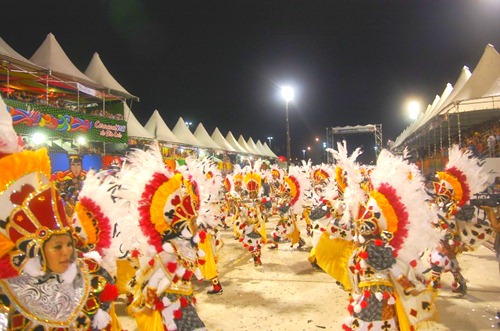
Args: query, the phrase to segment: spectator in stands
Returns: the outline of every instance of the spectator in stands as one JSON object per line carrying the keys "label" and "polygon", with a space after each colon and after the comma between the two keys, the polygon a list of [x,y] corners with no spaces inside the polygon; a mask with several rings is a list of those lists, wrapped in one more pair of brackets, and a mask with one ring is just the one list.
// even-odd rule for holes
{"label": "spectator in stands", "polygon": [[496,155],[496,137],[494,133],[495,132],[491,132],[487,139],[488,152],[488,156],[491,157],[495,157]]}

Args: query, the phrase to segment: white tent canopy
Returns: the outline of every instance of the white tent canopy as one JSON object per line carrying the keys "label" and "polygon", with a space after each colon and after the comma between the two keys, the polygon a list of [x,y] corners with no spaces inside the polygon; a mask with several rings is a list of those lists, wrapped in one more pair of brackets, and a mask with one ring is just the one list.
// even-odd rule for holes
{"label": "white tent canopy", "polygon": [[182,117],[180,117],[172,131],[173,133],[181,142],[182,143],[186,145],[190,145],[194,147],[203,148],[209,148],[209,146],[207,146],[200,142],[193,134],[189,129]]}
{"label": "white tent canopy", "polygon": [[235,150],[235,151],[246,154],[247,154],[251,153],[243,148],[237,141],[231,132],[230,130],[225,137],[227,141]]}
{"label": "white tent canopy", "polygon": [[111,90],[118,92],[121,94],[125,95],[129,98],[133,98],[138,99],[137,97],[129,93],[125,88],[121,86],[109,72],[101,60],[98,53],[95,52],[84,74],[96,82]]}
{"label": "white tent canopy", "polygon": [[215,128],[215,129],[212,134],[211,137],[215,143],[223,149],[230,152],[234,152],[236,151],[227,141],[223,136],[218,128]]}
{"label": "white tent canopy", "polygon": [[154,136],[150,133],[141,125],[128,106],[125,102],[123,102],[124,108],[124,117],[127,123],[127,136],[132,137],[152,139],[154,139]]}
{"label": "white tent canopy", "polygon": [[267,142],[263,142],[265,143],[262,143],[262,145],[266,151],[267,151],[269,156],[276,158],[277,158],[277,156],[271,149],[267,144]]}
{"label": "white tent canopy", "polygon": [[271,157],[266,149],[265,149],[260,140],[257,140],[256,144],[255,142],[255,146],[260,155]]}
{"label": "white tent canopy", "polygon": [[255,143],[251,137],[250,137],[246,142],[250,149],[254,151],[258,155],[266,155],[262,153],[257,149],[257,148],[255,144]]}
{"label": "white tent canopy", "polygon": [[241,135],[240,135],[237,141],[240,146],[245,150],[252,154],[258,154],[257,151],[253,150],[246,142],[243,136]]}
{"label": "white tent canopy", "polygon": [[170,143],[181,143],[180,139],[176,137],[172,131],[168,127],[157,110],[155,110],[149,119],[144,128],[157,139],[163,141]]}
{"label": "white tent canopy", "polygon": [[44,41],[29,60],[34,63],[58,73],[76,78],[93,86],[99,86],[99,84],[94,81],[79,70],[68,57],[57,41],[52,33],[49,33]]}
{"label": "white tent canopy", "polygon": [[31,69],[40,70],[44,70],[44,68],[34,63],[23,56],[17,52],[0,37],[0,55],[2,55],[2,59],[5,58],[11,62],[25,66],[27,66]]}
{"label": "white tent canopy", "polygon": [[199,123],[194,133],[194,135],[200,142],[209,147],[215,150],[221,150],[224,149],[220,147],[210,136],[204,127],[202,123]]}

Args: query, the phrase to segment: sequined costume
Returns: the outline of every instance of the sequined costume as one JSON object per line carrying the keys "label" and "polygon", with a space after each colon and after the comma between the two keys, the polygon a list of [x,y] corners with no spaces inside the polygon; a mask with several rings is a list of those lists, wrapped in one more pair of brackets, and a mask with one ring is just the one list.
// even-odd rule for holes
{"label": "sequined costume", "polygon": [[354,251],[348,263],[350,282],[353,288],[348,309],[350,317],[344,323],[343,330],[379,330],[390,331],[432,329],[436,326],[437,311],[434,302],[435,296],[421,280],[418,270],[420,254],[437,240],[438,235],[432,231],[432,224],[436,216],[430,208],[425,208],[426,194],[424,190],[423,178],[416,167],[399,157],[395,156],[384,150],[378,158],[376,167],[371,174],[372,189],[369,194],[369,198],[359,212],[359,216],[355,220]]}

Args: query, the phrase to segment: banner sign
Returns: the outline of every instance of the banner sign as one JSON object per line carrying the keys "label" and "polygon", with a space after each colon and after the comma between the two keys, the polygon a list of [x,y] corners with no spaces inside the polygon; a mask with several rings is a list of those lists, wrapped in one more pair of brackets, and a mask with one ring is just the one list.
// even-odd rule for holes
{"label": "banner sign", "polygon": [[64,110],[43,105],[31,104],[14,100],[4,99],[7,106],[7,110],[12,117],[15,131],[21,134],[29,135],[41,131],[51,137],[60,138],[75,138],[82,135],[86,137],[88,141],[95,141],[115,143],[127,143],[126,125],[126,121],[86,114],[68,110]]}
{"label": "banner sign", "polygon": [[77,83],[77,86],[78,90],[88,95],[90,95],[96,97],[101,98],[101,93],[100,93],[93,89],[80,84],[81,83]]}

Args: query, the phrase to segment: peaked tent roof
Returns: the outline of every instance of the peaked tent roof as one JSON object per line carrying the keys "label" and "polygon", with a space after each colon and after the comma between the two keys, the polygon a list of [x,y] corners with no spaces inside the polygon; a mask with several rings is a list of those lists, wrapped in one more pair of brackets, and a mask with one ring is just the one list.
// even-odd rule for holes
{"label": "peaked tent roof", "polygon": [[262,143],[262,144],[266,151],[268,151],[269,155],[272,157],[277,158],[277,156],[271,149],[267,144],[267,142],[266,142]]}
{"label": "peaked tent roof", "polygon": [[257,143],[255,143],[255,147],[257,151],[258,151],[260,155],[267,156],[269,156],[267,152],[263,147],[262,142],[261,144],[260,140],[257,140]]}
{"label": "peaked tent roof", "polygon": [[154,139],[154,136],[150,133],[141,125],[128,106],[125,102],[123,102],[124,106],[124,117],[127,122],[127,135],[130,137],[136,137],[141,138]]}
{"label": "peaked tent roof", "polygon": [[99,84],[84,74],[73,64],[57,41],[52,33],[49,33],[44,41],[30,59],[34,63],[51,70],[62,75],[75,78],[92,86],[98,88],[103,88]]}
{"label": "peaked tent roof", "polygon": [[258,154],[257,151],[253,150],[246,142],[243,136],[241,135],[240,135],[237,141],[239,145],[245,149],[247,151],[252,154]]}
{"label": "peaked tent roof", "polygon": [[215,143],[217,143],[222,149],[230,152],[234,152],[236,151],[234,147],[230,144],[227,141],[223,136],[218,128],[215,128],[215,129],[212,134],[211,137]]}
{"label": "peaked tent roof", "polygon": [[252,138],[251,137],[247,140],[247,144],[251,149],[255,150],[256,154],[261,155],[266,155],[261,152],[260,152]]}
{"label": "peaked tent roof", "polygon": [[155,110],[144,127],[154,137],[159,140],[172,143],[181,143],[180,139],[176,137],[172,131],[168,127],[157,110]]}
{"label": "peaked tent roof", "polygon": [[402,143],[412,134],[416,131],[417,127],[418,127],[432,120],[436,116],[437,116],[444,106],[449,104],[454,98],[459,91],[464,85],[472,75],[469,70],[468,66],[464,66],[461,71],[459,77],[453,86],[451,86],[452,90],[448,92],[448,85],[445,90],[437,107],[431,110],[430,104],[424,114],[425,117],[419,118],[404,129],[402,133],[396,138],[392,148],[398,147]]}
{"label": "peaked tent roof", "polygon": [[177,138],[184,144],[194,146],[192,147],[204,148],[208,148],[210,147],[206,146],[197,139],[192,133],[189,129],[182,117],[180,117],[172,131]]}
{"label": "peaked tent roof", "polygon": [[235,151],[242,153],[249,154],[250,152],[244,149],[236,140],[231,131],[229,131],[226,136],[225,138],[230,145],[235,149]]}
{"label": "peaked tent roof", "polygon": [[199,123],[194,133],[194,135],[199,141],[213,149],[217,150],[221,150],[222,149],[210,136],[204,127],[202,123]]}
{"label": "peaked tent roof", "polygon": [[483,55],[473,72],[470,78],[459,91],[454,99],[458,101],[495,95],[500,95],[500,55],[490,43],[485,48]]}
{"label": "peaked tent roof", "polygon": [[25,66],[32,70],[44,70],[46,69],[34,63],[18,53],[11,46],[5,42],[3,38],[0,37],[0,58],[7,60],[12,63],[19,65]]}
{"label": "peaked tent roof", "polygon": [[118,93],[119,95],[123,95],[124,97],[138,100],[138,97],[131,94],[116,81],[114,77],[110,74],[108,70],[101,60],[99,54],[95,52],[84,74],[96,82],[113,91]]}

